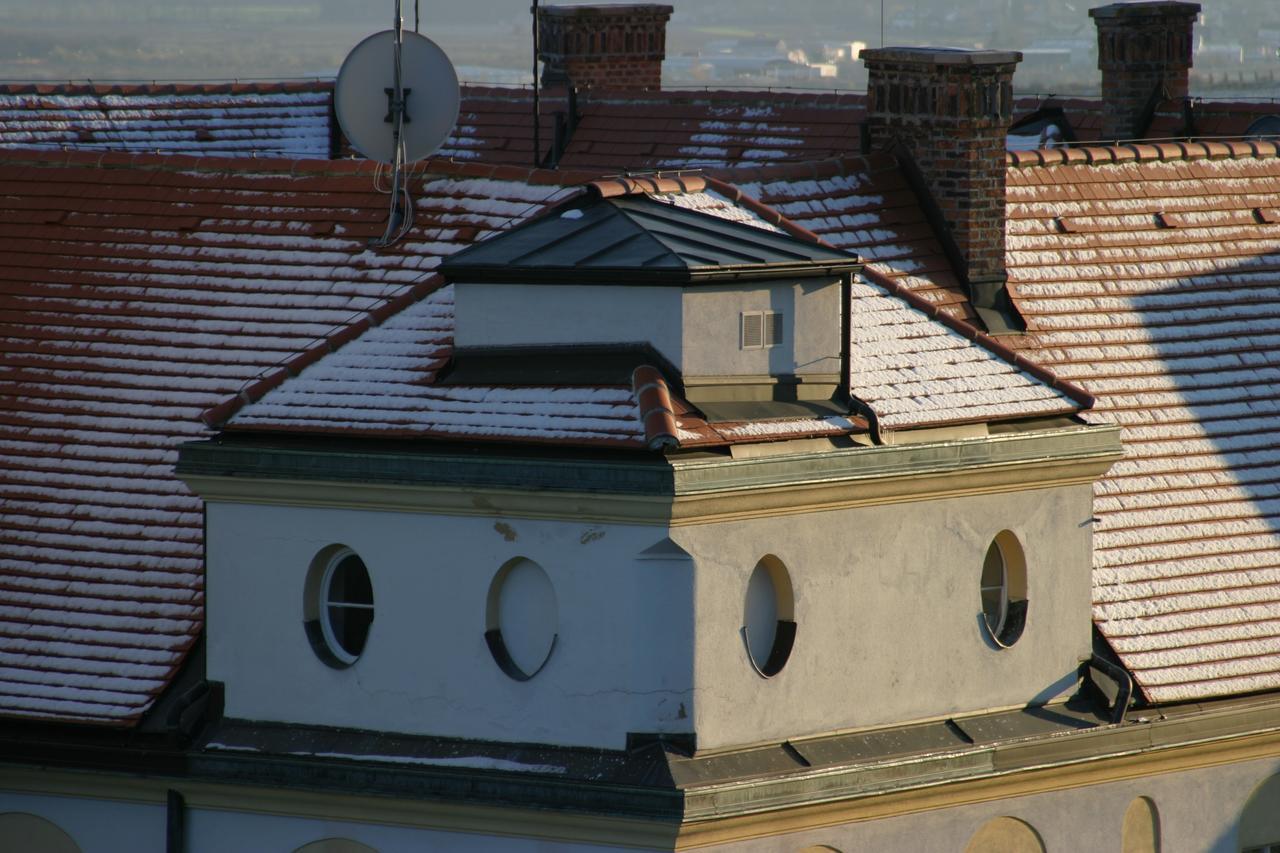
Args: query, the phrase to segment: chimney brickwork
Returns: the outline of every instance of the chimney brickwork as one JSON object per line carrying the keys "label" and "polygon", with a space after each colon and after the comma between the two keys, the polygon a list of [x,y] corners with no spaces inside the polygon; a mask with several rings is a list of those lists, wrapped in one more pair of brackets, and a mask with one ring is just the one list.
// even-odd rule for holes
{"label": "chimney brickwork", "polygon": [[541,8],[539,20],[540,57],[544,63],[542,78],[544,84],[567,84],[576,88],[641,89],[661,89],[662,64],[665,54],[666,24],[673,11],[673,6],[652,4],[551,6]]}
{"label": "chimney brickwork", "polygon": [[1116,3],[1090,10],[1089,14],[1095,21],[1098,37],[1098,66],[1102,73],[1103,140],[1139,139],[1146,133],[1154,98],[1185,98],[1188,94],[1192,52],[1193,25],[1202,7],[1198,3],[1175,0],[1156,0],[1152,2]]}
{"label": "chimney brickwork", "polygon": [[1006,135],[1012,119],[1012,76],[1022,54],[1010,51],[921,48],[881,48],[863,50],[861,56],[869,73],[867,129],[872,150],[886,150],[900,144],[906,147],[934,204],[950,231],[976,302],[978,290],[1002,290],[1005,278],[1005,241]]}

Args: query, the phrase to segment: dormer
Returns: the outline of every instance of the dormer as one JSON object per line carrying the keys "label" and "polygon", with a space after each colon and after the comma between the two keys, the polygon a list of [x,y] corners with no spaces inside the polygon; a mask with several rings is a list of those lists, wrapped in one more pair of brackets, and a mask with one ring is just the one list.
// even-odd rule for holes
{"label": "dormer", "polygon": [[798,239],[707,192],[701,179],[597,182],[588,192],[528,223],[450,257],[440,268],[455,285],[455,357],[448,381],[465,384],[517,377],[531,385],[554,381],[607,382],[621,374],[619,361],[654,362],[685,397],[713,420],[849,411],[841,378],[848,351],[842,344],[842,287],[861,266],[857,257],[837,249]]}

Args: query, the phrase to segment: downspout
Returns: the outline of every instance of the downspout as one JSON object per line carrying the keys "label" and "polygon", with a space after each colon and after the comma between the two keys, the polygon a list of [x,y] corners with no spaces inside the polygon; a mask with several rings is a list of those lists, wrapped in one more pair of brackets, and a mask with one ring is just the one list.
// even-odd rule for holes
{"label": "downspout", "polygon": [[855,273],[851,272],[845,275],[841,282],[841,301],[840,324],[841,345],[840,349],[842,389],[851,410],[867,420],[873,444],[879,446],[885,443],[877,414],[870,405],[853,395],[852,390],[852,355],[851,351],[852,315],[852,286]]}
{"label": "downspout", "polygon": [[166,853],[185,853],[185,800],[181,793],[173,789],[167,791],[166,814]]}
{"label": "downspout", "polygon": [[1125,715],[1133,696],[1133,681],[1128,671],[1095,652],[1090,659],[1090,666],[1095,667],[1110,678],[1115,681],[1119,689],[1114,705],[1111,711],[1111,724],[1117,724],[1123,722]]}

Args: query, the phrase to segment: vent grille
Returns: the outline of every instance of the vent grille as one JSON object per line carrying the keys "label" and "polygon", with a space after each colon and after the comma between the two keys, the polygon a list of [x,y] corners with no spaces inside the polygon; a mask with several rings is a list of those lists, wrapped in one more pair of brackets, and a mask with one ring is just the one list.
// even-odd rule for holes
{"label": "vent grille", "polygon": [[761,312],[742,312],[741,317],[741,349],[767,348],[782,344],[784,339],[784,316],[781,312],[765,311]]}

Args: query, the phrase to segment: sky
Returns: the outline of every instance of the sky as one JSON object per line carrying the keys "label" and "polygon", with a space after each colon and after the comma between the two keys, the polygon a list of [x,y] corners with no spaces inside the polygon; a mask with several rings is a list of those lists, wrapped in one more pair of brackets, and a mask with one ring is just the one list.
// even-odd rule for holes
{"label": "sky", "polygon": [[[391,27],[395,0],[68,0],[0,0],[0,80],[153,81],[332,77],[348,50],[367,34]],[[722,85],[725,78],[696,73],[698,61],[735,40],[760,37],[804,50],[810,62],[824,62],[823,45],[880,44],[882,23],[887,44],[925,44],[1026,50],[1045,46],[1073,51],[1067,68],[1041,69],[1050,84],[1096,86],[1097,73],[1090,53],[1095,36],[1087,11],[1094,3],[1066,0],[806,0],[669,0],[676,10],[668,29],[668,78]],[[434,38],[452,58],[464,81],[513,83],[531,78],[530,0],[418,0],[422,32]],[[1272,0],[1204,0],[1206,37],[1242,47],[1249,60],[1265,53],[1269,27],[1280,35],[1280,4]],[[788,86],[804,88],[846,88],[857,83],[857,63],[838,69],[839,78],[783,81]],[[415,26],[415,0],[402,0],[406,26]],[[1029,55],[1019,76],[1032,79],[1037,72]],[[1275,53],[1272,47],[1271,68],[1280,68]]]}

